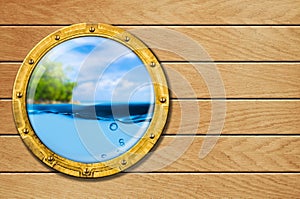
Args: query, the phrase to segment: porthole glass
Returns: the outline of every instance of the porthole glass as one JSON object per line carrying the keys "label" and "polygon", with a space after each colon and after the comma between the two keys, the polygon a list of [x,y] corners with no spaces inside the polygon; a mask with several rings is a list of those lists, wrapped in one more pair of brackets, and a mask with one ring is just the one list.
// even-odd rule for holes
{"label": "porthole glass", "polygon": [[50,35],[40,42],[26,57],[20,69],[14,85],[14,94],[13,105],[16,124],[21,136],[28,147],[38,158],[51,167],[66,174],[82,177],[97,177],[110,175],[121,171],[134,164],[149,152],[161,134],[168,114],[168,87],[162,70],[157,60],[150,50],[138,39],[124,30],[104,24],[91,25],[83,24],[78,24],[60,30]]}

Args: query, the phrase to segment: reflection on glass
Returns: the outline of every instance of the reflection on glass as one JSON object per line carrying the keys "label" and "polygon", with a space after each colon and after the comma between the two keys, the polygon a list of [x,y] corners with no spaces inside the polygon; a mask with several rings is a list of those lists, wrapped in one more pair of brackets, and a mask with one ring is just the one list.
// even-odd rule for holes
{"label": "reflection on glass", "polygon": [[152,82],[147,70],[138,56],[125,46],[115,41],[105,38],[88,36],[76,38],[64,42],[50,50],[39,62],[32,73],[27,90],[27,110],[31,124],[40,140],[52,151],[64,157],[78,162],[91,163],[107,161],[122,154],[134,146],[145,133],[151,120],[154,108],[154,92]]}

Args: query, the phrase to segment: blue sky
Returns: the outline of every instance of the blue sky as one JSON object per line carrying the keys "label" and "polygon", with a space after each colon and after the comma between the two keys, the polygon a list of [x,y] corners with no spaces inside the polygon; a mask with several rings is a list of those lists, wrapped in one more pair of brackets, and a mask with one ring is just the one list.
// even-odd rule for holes
{"label": "blue sky", "polygon": [[[121,102],[154,102],[154,93],[151,79],[145,67],[142,62],[135,53],[123,45],[115,41],[105,38],[88,36],[77,38],[67,41],[54,48],[45,55],[38,65],[42,65],[45,60],[62,63],[65,70],[68,71],[67,74],[71,81],[77,82],[77,86],[73,90],[73,102],[88,103],[86,104],[94,103]],[[67,70],[67,68],[71,68],[73,70]]]}

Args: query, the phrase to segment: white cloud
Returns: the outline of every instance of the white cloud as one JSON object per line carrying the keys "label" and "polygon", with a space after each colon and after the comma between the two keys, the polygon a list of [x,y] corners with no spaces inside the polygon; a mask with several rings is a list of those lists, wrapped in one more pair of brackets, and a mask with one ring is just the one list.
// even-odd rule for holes
{"label": "white cloud", "polygon": [[102,38],[104,39],[94,36],[95,37],[89,36],[87,37],[80,37],[72,40],[74,46],[75,43],[77,45],[75,46],[86,45],[94,45],[98,43],[98,44],[103,42],[107,39]]}
{"label": "white cloud", "polygon": [[121,83],[121,88],[119,89],[124,90],[129,89],[133,87],[138,85],[138,83],[137,82],[133,82],[126,79],[122,81],[121,79],[120,85]]}
{"label": "white cloud", "polygon": [[[46,57],[52,61],[63,63],[64,66],[70,66],[73,68],[74,74],[69,74],[73,80],[77,82],[77,86],[73,91],[73,100],[82,102],[105,101],[109,101],[112,99],[118,101],[126,101],[130,98],[139,101],[145,101],[153,99],[153,91],[149,75],[146,69],[136,54],[131,51],[130,49],[119,43],[114,41],[95,37],[83,37],[81,38],[77,38],[61,44],[48,53]],[[92,51],[88,52],[89,48],[85,49],[80,49],[80,45],[90,46]],[[93,50],[91,46],[95,46]],[[136,65],[141,64],[140,67]]]}
{"label": "white cloud", "polygon": [[85,59],[80,66],[80,74],[78,77],[78,81],[97,81],[100,76],[100,79],[102,75],[106,69],[108,67],[116,60],[120,57],[120,55],[128,54],[129,49],[122,45],[116,42],[112,42],[111,40],[106,41],[108,42],[104,42],[100,45],[96,47],[95,47],[93,51],[87,55]]}
{"label": "white cloud", "polygon": [[[99,81],[97,85],[97,89],[101,91],[102,90],[107,89],[105,90],[110,90],[116,86],[118,82],[113,80],[106,77],[104,78],[103,78]],[[94,82],[95,84],[98,82]]]}
{"label": "white cloud", "polygon": [[133,59],[135,59],[137,56],[134,52],[130,51],[130,52],[123,56],[122,58]]}
{"label": "white cloud", "polygon": [[[111,97],[113,101],[127,101],[154,102],[154,92],[152,83],[147,71],[145,67],[143,66],[139,66],[129,71],[123,72],[122,76],[118,78],[118,84],[111,88]],[[101,82],[98,83],[101,84]]]}
{"label": "white cloud", "polygon": [[73,94],[73,101],[80,101],[78,102],[87,101],[93,101],[94,97],[94,95],[96,88],[94,82],[86,82],[82,84],[79,84],[75,89],[74,87]]}

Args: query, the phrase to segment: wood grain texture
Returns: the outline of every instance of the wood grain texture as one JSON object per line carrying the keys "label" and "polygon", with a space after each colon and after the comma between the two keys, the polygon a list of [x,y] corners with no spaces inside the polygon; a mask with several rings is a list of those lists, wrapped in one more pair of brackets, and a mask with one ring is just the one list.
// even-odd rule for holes
{"label": "wood grain texture", "polygon": [[25,198],[29,196],[35,198],[47,198],[51,197],[58,198],[117,198],[129,196],[135,198],[217,198],[221,197],[238,198],[298,198],[300,194],[299,174],[205,174],[162,174],[120,174],[116,176],[103,179],[93,180],[88,180],[72,178],[57,174],[0,174],[0,192],[9,198]]}
{"label": "wood grain texture", "polygon": [[94,1],[90,0],[86,1],[77,0],[73,1],[69,0],[63,1],[32,0],[28,1],[8,0],[2,0],[0,4],[1,18],[2,16],[1,24],[65,24],[78,23],[78,21],[91,22],[96,23],[100,22],[112,24],[208,24],[299,24],[300,20],[299,9],[300,5],[299,1],[285,0],[280,1],[276,0],[252,1],[251,0],[241,1],[232,0],[226,1],[219,0],[215,1],[203,0],[199,1],[195,0],[191,1],[185,0],[162,0],[158,2],[147,1],[142,3],[137,0],[120,1],[114,0]]}
{"label": "wood grain texture", "polygon": [[[300,64],[298,63],[287,64],[279,63],[272,63],[264,64],[254,63],[236,64],[232,63],[214,64],[209,63],[197,64],[189,64],[163,63],[163,67],[168,80],[171,93],[171,97],[176,98],[261,98],[300,98]],[[13,83],[20,65],[16,63],[0,63],[0,98],[11,98]],[[207,87],[206,78],[213,79],[217,77],[218,74],[223,83],[226,96],[222,95],[219,91],[212,95],[209,92]],[[213,86],[212,89],[216,88],[218,86]]]}
{"label": "wood grain texture", "polygon": [[[170,87],[172,97],[185,98],[265,98],[300,98],[300,64],[270,64],[261,64],[257,63],[245,64],[229,64],[231,63],[215,64],[204,63],[202,64],[177,64],[163,64]],[[209,93],[207,80],[211,80],[218,79],[218,75],[223,84],[225,95],[217,89],[219,86],[216,80],[212,82],[216,82],[209,87],[215,93],[213,94]]]}
{"label": "wood grain texture", "polygon": [[8,64],[1,64],[0,62],[0,98],[12,98],[12,94],[13,86],[20,64],[12,64],[14,63]]}
{"label": "wood grain texture", "polygon": [[[215,146],[206,157],[200,159],[199,154],[204,140],[209,138],[202,137],[180,136],[163,136],[158,145],[150,154],[150,155],[135,166],[124,172],[151,172],[155,171],[166,172],[247,172],[300,172],[300,136],[264,137],[255,137],[239,136],[219,137]],[[44,165],[31,154],[22,142],[20,136],[0,136],[0,156],[1,160],[0,167],[0,172],[48,172],[52,170]]]}
{"label": "wood grain texture", "polygon": [[[226,115],[222,132],[222,134],[299,134],[300,118],[299,120],[300,106],[300,100],[279,100],[267,101],[243,100],[239,101],[233,100],[226,100]],[[212,110],[211,102],[206,100],[202,101],[188,101],[183,100],[179,101],[172,101],[170,109],[170,112],[164,134],[207,134],[211,122]],[[0,121],[1,127],[0,134],[18,134],[13,119],[11,101],[0,101]],[[211,127],[211,133],[215,133],[219,132],[213,124]],[[218,109],[218,103],[217,106],[216,114],[221,113],[221,108]]]}
{"label": "wood grain texture", "polygon": [[0,127],[1,127],[0,131],[4,134],[15,134],[17,133],[17,129],[16,129],[13,117],[12,108],[12,106],[11,101],[1,101],[0,99],[0,116],[1,114],[0,121]]}
{"label": "wood grain texture", "polygon": [[[153,49],[155,53],[161,61],[180,61],[184,60],[195,61],[287,61],[299,61],[300,53],[299,45],[300,45],[300,26],[278,27],[273,27],[267,26],[259,27],[255,26],[231,27],[233,26],[223,27],[206,26],[200,27],[160,27],[164,30],[160,30],[159,27],[147,27],[151,29],[144,30],[145,27],[124,26],[122,27],[132,32]],[[55,26],[2,26],[0,29],[0,40],[2,47],[0,50],[0,61],[22,61],[32,48],[43,38],[61,27]],[[170,53],[165,50],[154,49],[155,43],[157,47],[163,45],[167,46],[171,51]],[[174,52],[184,53],[186,58],[182,58]],[[190,45],[191,39],[193,44],[203,49],[196,49]],[[159,32],[168,29],[168,32]],[[170,31],[176,31],[171,33]]]}
{"label": "wood grain texture", "polygon": [[[96,198],[100,197],[111,198],[129,197],[140,198],[213,198],[217,197],[240,198],[300,198],[300,118],[300,47],[300,1],[288,0],[238,1],[180,0],[141,1],[133,0],[122,1],[112,0],[95,1],[68,0],[64,1],[32,0],[28,1],[10,0],[0,0],[0,25],[0,160],[0,198]],[[168,78],[172,97],[170,114],[164,134],[150,155],[133,168],[115,176],[91,180],[79,179],[56,173],[36,159],[27,149],[17,134],[12,115],[11,102],[12,85],[21,62],[28,53],[42,38],[66,25],[80,22],[113,24],[130,31],[151,47],[162,63]],[[203,143],[212,143],[215,136],[204,136],[208,131],[212,115],[212,106],[214,102],[226,102],[226,117],[221,136],[210,153],[202,159],[198,158]],[[236,100],[207,100],[198,98],[224,98],[220,93],[210,96],[204,76],[212,80],[217,77],[212,63],[197,63],[216,60],[216,67],[223,81],[227,98]],[[203,50],[196,50],[189,45],[188,39],[192,39]],[[197,67],[201,68],[201,76],[188,61],[195,61]],[[171,52],[154,46],[164,44]],[[184,153],[178,159],[174,158],[177,153]],[[221,115],[221,110],[218,106],[216,115]],[[216,132],[216,126],[211,126],[212,133]],[[185,59],[174,52],[185,54]],[[205,151],[210,148],[204,145]]]}

